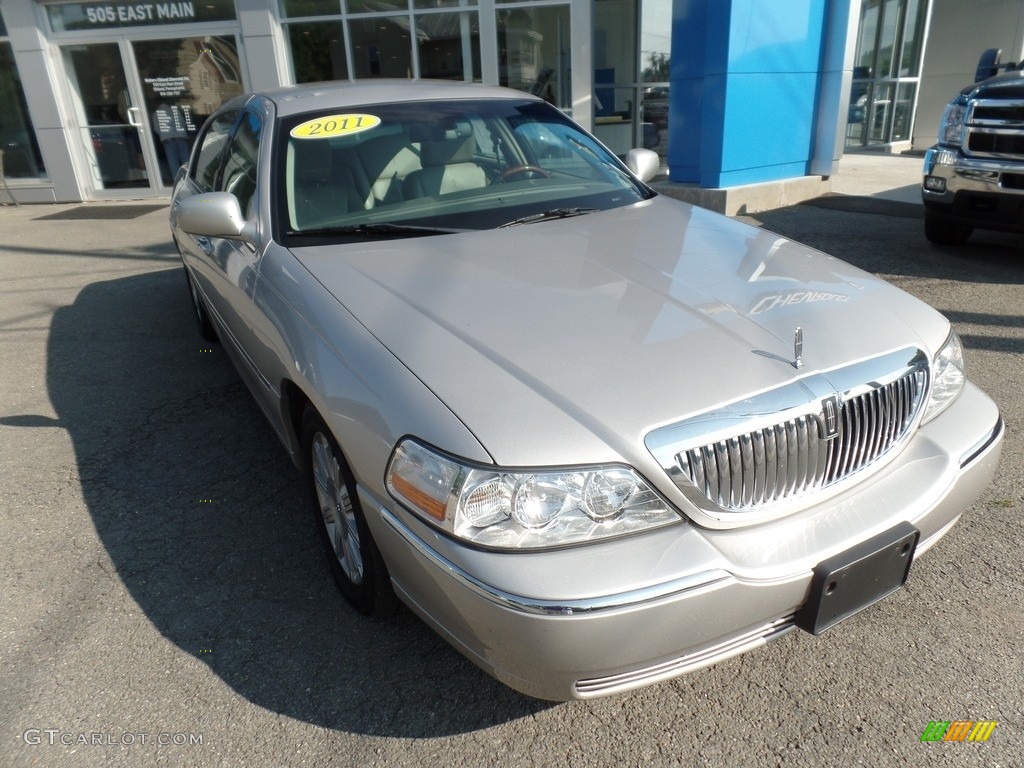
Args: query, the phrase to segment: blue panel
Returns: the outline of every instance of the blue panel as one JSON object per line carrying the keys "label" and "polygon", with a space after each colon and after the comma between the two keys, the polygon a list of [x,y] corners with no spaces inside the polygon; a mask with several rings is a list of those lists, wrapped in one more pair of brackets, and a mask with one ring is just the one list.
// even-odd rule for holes
{"label": "blue panel", "polygon": [[814,128],[826,27],[826,0],[674,0],[673,13],[671,72],[670,179],[696,183],[709,188],[804,176],[813,155]]}
{"label": "blue panel", "polygon": [[775,164],[788,164],[809,159],[812,147],[813,119],[816,102],[818,75],[813,72],[800,74],[731,74],[726,85],[727,99],[725,122],[725,136],[722,149],[722,167],[724,171]]}
{"label": "blue panel", "polygon": [[807,161],[785,165],[775,165],[758,168],[751,168],[729,172],[724,172],[718,175],[714,186],[708,185],[708,188],[727,187],[774,181],[791,178],[797,178],[806,175],[807,163]]}
{"label": "blue panel", "polygon": [[825,0],[733,0],[729,48],[729,73],[756,73],[817,72],[820,65],[825,14]]}
{"label": "blue panel", "polygon": [[698,182],[700,178],[700,162],[702,151],[702,140],[705,136],[702,126],[702,106],[705,93],[704,78],[692,78],[672,80],[670,90],[670,113],[669,128],[672,138],[669,144],[668,160],[671,180],[682,182]]}
{"label": "blue panel", "polygon": [[[671,34],[672,40],[670,63],[670,81],[691,77],[702,77],[706,71],[705,52],[705,44],[707,40],[707,8],[708,0],[674,0]],[[724,46],[728,40],[724,38],[720,41],[716,41],[716,46],[720,43]]]}
{"label": "blue panel", "polygon": [[[673,0],[672,53],[670,60],[669,130],[671,134],[668,159],[670,180],[693,183],[700,181],[700,164],[703,151],[702,140],[710,134],[703,127],[703,106],[706,93],[705,84],[708,0]],[[720,133],[721,124],[721,120],[713,131]],[[721,40],[720,47],[725,48],[725,40]]]}

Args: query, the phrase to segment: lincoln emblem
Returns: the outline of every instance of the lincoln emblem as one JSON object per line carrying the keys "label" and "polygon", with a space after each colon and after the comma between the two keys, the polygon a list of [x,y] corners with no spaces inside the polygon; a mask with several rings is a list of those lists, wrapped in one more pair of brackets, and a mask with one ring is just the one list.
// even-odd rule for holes
{"label": "lincoln emblem", "polygon": [[839,433],[839,400],[838,396],[834,395],[822,401],[822,420],[821,422],[823,430],[821,437],[827,440],[837,437]]}

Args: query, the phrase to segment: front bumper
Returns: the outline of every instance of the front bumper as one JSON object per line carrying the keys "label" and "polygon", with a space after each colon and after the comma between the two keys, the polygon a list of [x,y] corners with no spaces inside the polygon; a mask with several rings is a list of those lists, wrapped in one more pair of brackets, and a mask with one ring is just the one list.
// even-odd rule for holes
{"label": "front bumper", "polygon": [[957,151],[934,147],[925,153],[922,200],[927,210],[958,222],[982,228],[1024,232],[1024,163],[1015,161],[975,158],[968,157]]}
{"label": "front bumper", "polygon": [[385,505],[365,488],[359,489],[364,510],[381,512],[367,516],[399,595],[416,613],[473,662],[512,688],[539,698],[561,700],[609,695],[668,679],[747,651],[793,629],[795,612],[806,602],[816,564],[904,521],[921,530],[917,553],[923,553],[946,533],[995,476],[1004,429],[994,402],[970,384],[953,406],[917,432],[898,458],[868,480],[819,506],[771,523],[718,532],[684,524],[618,540],[539,553],[497,553],[468,548],[430,528],[405,510]]}

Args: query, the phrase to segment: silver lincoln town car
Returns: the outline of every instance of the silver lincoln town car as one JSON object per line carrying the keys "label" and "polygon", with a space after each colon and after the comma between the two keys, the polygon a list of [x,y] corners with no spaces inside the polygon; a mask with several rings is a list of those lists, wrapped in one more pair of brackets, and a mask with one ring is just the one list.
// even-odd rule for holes
{"label": "silver lincoln town car", "polygon": [[340,592],[362,613],[379,614],[404,603],[475,664],[519,692],[554,700],[597,697],[663,681],[761,645],[795,628],[818,634],[902,586],[914,559],[945,534],[994,477],[1004,429],[996,404],[966,379],[963,349],[949,322],[932,308],[868,273],[771,233],[668,198],[646,186],[659,162],[650,150],[633,149],[620,159],[544,100],[517,91],[459,83],[374,81],[290,88],[231,100],[208,120],[176,182],[170,218],[201,332],[221,342],[297,465],[307,473],[318,527]]}

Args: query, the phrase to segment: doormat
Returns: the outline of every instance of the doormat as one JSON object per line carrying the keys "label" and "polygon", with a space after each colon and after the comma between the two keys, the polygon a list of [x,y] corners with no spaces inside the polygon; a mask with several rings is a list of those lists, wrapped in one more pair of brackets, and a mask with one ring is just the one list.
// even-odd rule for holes
{"label": "doormat", "polygon": [[83,205],[34,218],[33,220],[108,220],[131,219],[159,210],[168,208],[166,204],[156,205]]}

